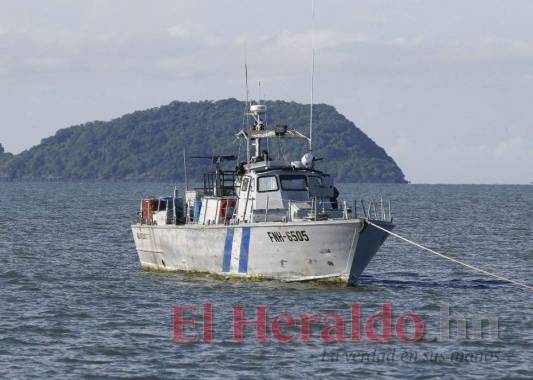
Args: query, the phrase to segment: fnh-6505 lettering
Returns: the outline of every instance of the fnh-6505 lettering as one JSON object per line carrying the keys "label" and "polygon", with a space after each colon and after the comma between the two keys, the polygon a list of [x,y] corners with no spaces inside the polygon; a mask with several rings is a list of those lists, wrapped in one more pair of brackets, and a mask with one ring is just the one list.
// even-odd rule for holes
{"label": "fnh-6505 lettering", "polygon": [[310,241],[309,237],[305,231],[292,231],[280,232],[276,231],[274,232],[267,232],[268,236],[272,242],[283,242],[287,241],[292,242],[299,242]]}

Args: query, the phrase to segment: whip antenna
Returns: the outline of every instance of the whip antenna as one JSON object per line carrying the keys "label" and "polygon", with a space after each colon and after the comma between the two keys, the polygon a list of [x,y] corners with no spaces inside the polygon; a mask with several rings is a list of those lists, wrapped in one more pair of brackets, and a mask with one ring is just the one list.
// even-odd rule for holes
{"label": "whip antenna", "polygon": [[311,96],[310,103],[310,125],[309,130],[310,128],[309,137],[309,151],[312,151],[312,146],[313,124],[313,113],[314,91],[314,81],[315,59],[315,37],[314,33],[315,5],[315,1],[313,0],[311,5],[312,7],[312,62],[311,75],[310,98]]}
{"label": "whip antenna", "polygon": [[248,109],[250,105],[249,98],[249,92],[248,79],[247,60],[247,47],[246,42],[244,47],[245,51],[245,78],[246,96],[246,101],[247,107]]}
{"label": "whip antenna", "polygon": [[186,155],[186,151],[187,150],[183,149],[183,158],[184,172],[185,188],[187,192],[189,189],[188,177],[187,172],[187,164]]}

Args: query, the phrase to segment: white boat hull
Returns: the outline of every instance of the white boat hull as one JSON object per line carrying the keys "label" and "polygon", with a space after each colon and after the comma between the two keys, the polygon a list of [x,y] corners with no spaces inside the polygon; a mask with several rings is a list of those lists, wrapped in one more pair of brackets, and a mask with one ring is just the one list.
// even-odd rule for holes
{"label": "white boat hull", "polygon": [[[366,224],[364,219],[351,219],[349,220],[332,220],[319,222],[263,223],[232,225],[145,225],[137,224],[132,226],[135,243],[142,268],[152,270],[202,272],[228,277],[260,278],[287,281],[332,280],[354,285],[361,274],[386,238],[386,234]],[[377,222],[387,229],[392,229],[392,223]]]}

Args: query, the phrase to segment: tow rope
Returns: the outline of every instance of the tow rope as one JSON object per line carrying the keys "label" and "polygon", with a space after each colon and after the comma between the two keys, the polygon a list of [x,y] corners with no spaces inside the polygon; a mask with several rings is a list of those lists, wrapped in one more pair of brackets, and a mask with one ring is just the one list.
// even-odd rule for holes
{"label": "tow rope", "polygon": [[421,245],[402,236],[392,232],[382,227],[367,220],[366,222],[370,225],[393,236],[424,250],[443,258],[461,265],[465,267],[470,269],[498,279],[507,282],[511,283],[518,286],[529,290],[533,290],[533,286],[528,285],[524,283],[511,279],[502,276],[471,265],[448,256]]}

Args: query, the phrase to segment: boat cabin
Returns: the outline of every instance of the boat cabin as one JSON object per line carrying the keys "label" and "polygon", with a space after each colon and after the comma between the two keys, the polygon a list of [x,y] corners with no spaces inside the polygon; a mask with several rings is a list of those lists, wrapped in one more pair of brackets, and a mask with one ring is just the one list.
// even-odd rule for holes
{"label": "boat cabin", "polygon": [[[277,126],[274,130],[266,128],[265,119],[266,105],[251,105],[250,110],[255,124],[250,128],[239,132],[236,136],[246,143],[246,161],[241,163],[233,170],[226,170],[222,168],[225,161],[236,161],[237,157],[229,156],[196,157],[211,159],[215,167],[215,171],[204,174],[203,188],[186,191],[184,219],[179,219],[176,215],[172,220],[178,222],[182,220],[187,224],[213,225],[270,222],[286,222],[298,220],[321,220],[351,217],[351,208],[344,203],[340,208],[337,200],[338,192],[330,175],[315,169],[315,158],[311,152],[306,153],[299,161],[273,160],[268,151],[268,139],[311,141],[305,135],[286,126]],[[157,207],[159,214],[155,213],[150,222],[162,225],[178,207],[174,200],[171,206]],[[143,212],[143,220],[149,218]]]}

